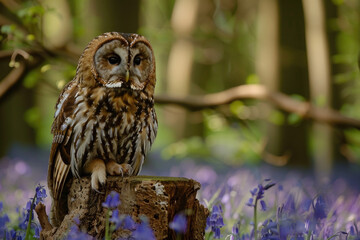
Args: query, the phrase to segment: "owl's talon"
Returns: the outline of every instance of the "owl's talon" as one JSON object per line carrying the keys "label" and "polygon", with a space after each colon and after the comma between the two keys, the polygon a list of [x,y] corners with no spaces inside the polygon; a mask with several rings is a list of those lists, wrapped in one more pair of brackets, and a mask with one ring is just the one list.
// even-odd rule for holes
{"label": "owl's talon", "polygon": [[91,186],[96,192],[101,193],[99,190],[100,186],[104,186],[106,182],[106,174],[105,169],[98,169],[93,172],[91,176]]}
{"label": "owl's talon", "polygon": [[110,161],[106,163],[106,170],[109,175],[115,175],[119,176],[121,175],[122,177],[126,176],[130,176],[132,171],[132,169],[131,165],[123,163],[124,164],[119,164],[114,161]]}
{"label": "owl's talon", "polygon": [[99,194],[105,194],[105,193],[96,189],[93,188],[91,189]]}

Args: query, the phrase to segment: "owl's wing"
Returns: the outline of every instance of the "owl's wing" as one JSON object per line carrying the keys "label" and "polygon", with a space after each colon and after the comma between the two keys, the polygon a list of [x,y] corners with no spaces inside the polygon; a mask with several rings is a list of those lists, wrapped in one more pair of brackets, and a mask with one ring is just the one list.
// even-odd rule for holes
{"label": "owl's wing", "polygon": [[56,105],[55,119],[54,120],[51,131],[54,136],[50,154],[48,172],[48,186],[54,201],[54,207],[58,208],[63,189],[70,169],[70,142],[72,131],[70,125],[75,106],[74,107],[75,98],[78,88],[75,81],[70,81],[64,88]]}

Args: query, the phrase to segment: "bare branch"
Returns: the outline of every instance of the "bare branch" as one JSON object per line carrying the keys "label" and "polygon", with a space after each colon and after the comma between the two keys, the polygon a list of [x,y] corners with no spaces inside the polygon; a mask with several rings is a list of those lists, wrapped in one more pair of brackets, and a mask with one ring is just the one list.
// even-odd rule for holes
{"label": "bare branch", "polygon": [[0,59],[3,58],[10,58],[13,54],[13,50],[2,50],[4,51],[0,51]]}
{"label": "bare branch", "polygon": [[24,62],[22,61],[20,61],[18,66],[12,70],[11,71],[0,83],[0,100],[6,92],[22,77],[25,72],[26,67]]}
{"label": "bare branch", "polygon": [[303,102],[290,97],[282,93],[268,91],[263,85],[253,84],[242,85],[221,92],[199,96],[175,97],[177,96],[160,95],[155,97],[156,104],[169,104],[178,105],[191,110],[199,110],[207,108],[213,108],[230,103],[236,100],[245,99],[256,99],[266,101],[285,111],[297,114],[304,118],[313,119],[313,120],[339,126],[344,127],[352,127],[360,129],[360,120],[344,116],[340,113],[332,109],[318,107],[313,105],[308,102]]}

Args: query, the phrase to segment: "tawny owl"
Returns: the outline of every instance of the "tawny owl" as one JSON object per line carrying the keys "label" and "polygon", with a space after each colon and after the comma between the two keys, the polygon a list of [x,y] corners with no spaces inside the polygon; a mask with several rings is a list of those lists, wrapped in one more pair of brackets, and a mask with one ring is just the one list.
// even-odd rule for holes
{"label": "tawny owl", "polygon": [[81,55],[74,79],[65,86],[56,105],[55,117],[52,127],[53,138],[48,171],[48,184],[53,200],[52,220],[54,225],[58,225],[66,213],[68,188],[65,182],[74,177],[78,178],[86,174],[91,175],[91,187],[98,191],[100,186],[106,182],[107,175],[137,175],[140,171],[145,158],[155,138],[157,131],[157,121],[153,97],[156,79],[155,72],[155,60],[151,45],[144,37],[137,34],[129,34],[110,32],[97,37],[90,42]]}

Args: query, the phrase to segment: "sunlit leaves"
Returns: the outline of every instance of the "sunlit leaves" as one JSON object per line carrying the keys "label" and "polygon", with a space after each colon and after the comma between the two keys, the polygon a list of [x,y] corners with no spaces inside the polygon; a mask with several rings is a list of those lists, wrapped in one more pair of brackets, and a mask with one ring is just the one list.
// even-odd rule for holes
{"label": "sunlit leaves", "polygon": [[285,118],[284,113],[278,110],[273,110],[270,115],[269,117],[269,121],[274,124],[280,126],[284,124],[285,122]]}
{"label": "sunlit leaves", "polygon": [[34,70],[29,72],[25,77],[23,81],[23,85],[27,88],[33,88],[40,79],[41,75],[40,77],[40,71],[39,73],[38,69],[36,69]]}
{"label": "sunlit leaves", "polygon": [[11,24],[9,25],[5,25],[1,26],[1,33],[6,34],[10,34],[14,33],[17,28],[15,24]]}
{"label": "sunlit leaves", "polygon": [[23,21],[24,23],[28,25],[31,24],[36,24],[40,21],[42,16],[44,15],[45,11],[44,7],[35,3],[34,1],[29,1],[25,3],[27,4],[22,4],[23,8],[18,11],[17,14]]}

